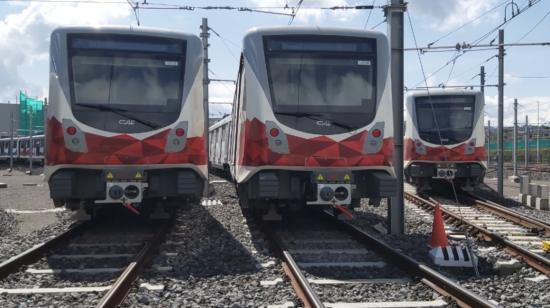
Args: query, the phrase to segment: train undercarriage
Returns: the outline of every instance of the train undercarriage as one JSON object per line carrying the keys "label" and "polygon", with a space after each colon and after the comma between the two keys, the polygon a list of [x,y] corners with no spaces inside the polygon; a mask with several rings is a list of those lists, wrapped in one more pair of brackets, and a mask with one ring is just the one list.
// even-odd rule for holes
{"label": "train undercarriage", "polygon": [[262,215],[267,220],[278,220],[280,213],[293,213],[310,207],[324,209],[337,207],[347,209],[359,207],[361,198],[369,198],[370,203],[374,205],[380,204],[380,199],[394,196],[396,191],[396,178],[383,171],[358,171],[332,170],[305,171],[283,170],[264,170],[255,174],[247,181],[237,185],[237,191],[242,207]]}
{"label": "train undercarriage", "polygon": [[189,168],[145,169],[134,167],[118,167],[109,169],[96,169],[70,168],[57,170],[49,179],[50,195],[56,207],[65,206],[69,209],[83,212],[83,215],[93,215],[100,210],[121,205],[138,215],[148,216],[154,213],[161,215],[159,211],[170,208],[174,208],[190,202],[199,201],[203,194],[204,180],[195,170]]}
{"label": "train undercarriage", "polygon": [[483,183],[485,175],[485,167],[478,163],[472,162],[413,162],[406,167],[404,171],[406,181],[416,186],[418,191],[427,191],[432,189],[432,184],[437,181],[444,181],[452,183],[457,187],[465,191],[471,191],[481,183]]}

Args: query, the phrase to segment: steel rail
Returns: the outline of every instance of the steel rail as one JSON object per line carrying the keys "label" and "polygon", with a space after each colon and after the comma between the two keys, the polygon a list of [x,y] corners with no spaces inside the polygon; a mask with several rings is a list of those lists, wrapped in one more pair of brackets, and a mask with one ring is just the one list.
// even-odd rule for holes
{"label": "steel rail", "polygon": [[46,255],[46,253],[58,246],[72,239],[86,230],[92,225],[89,223],[80,223],[75,226],[68,229],[62,233],[17,255],[5,261],[0,264],[0,280],[12,273],[17,272],[20,267],[27,265],[33,264]]}
{"label": "steel rail", "polygon": [[528,228],[535,229],[544,232],[544,236],[550,236],[550,225],[540,220],[530,217],[521,214],[496,203],[485,199],[475,195],[470,195],[470,197],[476,205],[496,215]]}
{"label": "steel rail", "polygon": [[[482,227],[468,220],[463,218],[449,210],[442,207],[440,207],[442,214],[448,219],[456,221],[469,227],[470,231],[474,230],[474,233],[478,233],[482,234],[484,238],[504,246],[506,251],[510,254],[522,260],[535,269],[546,275],[550,275],[550,260],[544,257],[530,251],[518,245],[498,234]],[[435,209],[436,202],[431,201],[410,193],[405,192],[405,198],[414,203],[422,206],[424,205]]]}
{"label": "steel rail", "polygon": [[324,212],[325,218],[346,231],[359,241],[385,255],[389,258],[394,260],[396,264],[405,271],[414,273],[423,278],[421,281],[441,294],[453,298],[461,307],[498,307],[492,304],[486,299],[461,286],[452,280],[448,278],[424,264],[415,260],[390,246],[386,243],[363,230],[346,221],[339,221],[330,213]]}
{"label": "steel rail", "polygon": [[292,286],[297,295],[302,301],[305,308],[324,308],[325,306],[318,296],[292,256],[284,247],[279,239],[269,227],[263,226],[263,230],[276,253],[279,254],[283,261],[282,265],[285,272],[291,281]]}
{"label": "steel rail", "polygon": [[128,265],[106,294],[105,294],[96,307],[101,308],[112,308],[117,307],[124,301],[134,282],[136,280],[146,264],[152,259],[154,253],[163,240],[164,236],[169,230],[173,223],[175,215],[171,215],[171,219],[164,221],[153,237],[147,240],[132,262]]}

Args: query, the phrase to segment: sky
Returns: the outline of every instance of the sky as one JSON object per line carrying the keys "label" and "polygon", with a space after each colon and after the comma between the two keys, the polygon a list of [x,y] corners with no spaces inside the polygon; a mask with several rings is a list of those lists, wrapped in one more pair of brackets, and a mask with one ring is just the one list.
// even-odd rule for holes
{"label": "sky", "polygon": [[[20,0],[12,1],[0,0],[0,102],[14,101],[19,90],[25,90],[29,96],[47,97],[49,64],[48,57],[49,36],[52,30],[61,25],[116,25],[137,26],[136,18],[129,4],[124,0],[91,0],[69,1],[51,0],[31,1]],[[408,12],[405,16],[405,47],[426,46],[434,41],[433,46],[454,46],[458,43],[473,43],[512,16],[511,0],[409,0]],[[232,10],[151,10],[139,9],[138,14],[141,27],[163,28],[197,34],[203,17],[208,18],[210,28],[218,34],[211,33],[209,54],[211,74],[210,79],[236,79],[242,39],[248,30],[255,27],[288,25],[291,16]],[[505,66],[504,113],[506,126],[513,124],[513,99],[518,98],[518,122],[523,123],[526,114],[531,124],[537,120],[537,104],[540,108],[540,123],[550,122],[550,46],[506,47]],[[487,75],[485,84],[494,85],[498,80],[498,65],[496,48],[474,52],[458,53],[454,51],[424,53],[419,56],[416,51],[406,51],[405,56],[405,86],[409,89],[419,86],[458,85],[479,85],[479,66],[484,64]],[[319,7],[370,5],[380,6],[386,4],[386,0],[304,0],[291,25],[326,26],[373,29],[386,33],[387,28],[382,9],[366,10],[320,10]],[[516,16],[504,26],[505,43],[550,42],[550,0],[530,1],[537,3]],[[183,6],[227,6],[257,8],[289,14],[300,0],[140,0],[143,8],[169,4]],[[233,99],[234,84],[213,81],[210,86],[210,102],[229,102]],[[497,121],[497,88],[487,86],[485,120],[490,120],[493,126]],[[228,104],[215,104],[211,108],[213,114],[222,114],[232,107]],[[496,38],[499,33],[493,32],[480,42],[485,44]],[[520,9],[526,7],[530,0],[514,0]],[[270,9],[288,5],[289,9]],[[411,23],[416,39],[416,45],[411,28]],[[427,78],[425,83],[423,70]]]}

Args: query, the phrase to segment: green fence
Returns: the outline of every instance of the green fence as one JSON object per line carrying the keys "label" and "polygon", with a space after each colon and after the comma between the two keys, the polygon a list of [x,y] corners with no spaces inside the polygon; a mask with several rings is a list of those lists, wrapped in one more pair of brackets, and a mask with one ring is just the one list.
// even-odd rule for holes
{"label": "green fence", "polygon": [[19,98],[20,103],[19,108],[19,135],[29,135],[30,127],[30,119],[29,114],[32,118],[32,130],[35,135],[44,132],[44,102],[40,100],[34,99],[29,97],[24,93],[20,91]]}
{"label": "green fence", "polygon": [[[549,139],[545,139],[543,140],[539,140],[540,148],[541,149],[550,149],[550,141]],[[518,137],[517,145],[517,149],[522,151],[525,147],[524,140],[523,138],[519,139]],[[513,142],[504,142],[503,146],[504,150],[513,150]],[[536,149],[537,145],[537,141],[532,139],[530,139],[528,147],[531,149]],[[496,141],[495,143],[490,143],[488,146],[486,143],[486,148],[492,150],[490,151],[495,151],[497,147]]]}

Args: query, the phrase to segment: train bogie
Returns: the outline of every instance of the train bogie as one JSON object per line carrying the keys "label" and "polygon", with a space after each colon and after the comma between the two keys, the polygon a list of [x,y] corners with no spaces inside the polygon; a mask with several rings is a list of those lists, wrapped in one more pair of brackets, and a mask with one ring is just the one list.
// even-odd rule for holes
{"label": "train bogie", "polygon": [[484,105],[484,99],[482,93],[478,91],[440,89],[428,91],[415,91],[408,93],[406,97],[404,170],[406,179],[422,190],[430,189],[434,181],[448,181],[464,189],[469,190],[483,182],[486,168],[485,159],[483,115]]}
{"label": "train bogie", "polygon": [[202,97],[202,44],[197,36],[169,31],[109,27],[70,27],[54,30],[51,39],[50,101],[47,116],[46,178],[50,187],[50,195],[56,204],[76,208],[80,207],[95,208],[117,204],[134,207],[156,206],[159,201],[176,205],[185,200],[195,200],[202,197],[208,175],[205,136],[206,115]]}

